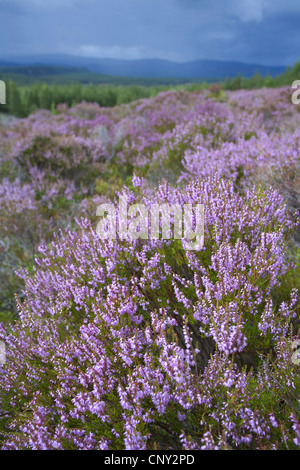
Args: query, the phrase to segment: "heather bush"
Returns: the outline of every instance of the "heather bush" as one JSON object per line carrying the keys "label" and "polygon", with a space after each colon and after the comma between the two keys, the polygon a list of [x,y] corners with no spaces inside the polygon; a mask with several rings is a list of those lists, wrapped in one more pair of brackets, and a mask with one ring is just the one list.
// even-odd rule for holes
{"label": "heather bush", "polygon": [[205,181],[194,181],[183,190],[173,189],[167,184],[161,185],[154,196],[142,196],[141,191],[122,190],[131,203],[139,199],[150,207],[153,201],[183,204],[203,203],[205,208],[205,244],[201,251],[188,251],[182,240],[100,240],[87,218],[79,221],[80,231],[63,232],[49,247],[41,246],[35,274],[19,273],[26,283],[26,299],[19,306],[20,321],[1,329],[1,339],[7,344],[7,364],[1,368],[1,436],[3,449],[253,449],[296,448],[299,444],[299,367],[293,363],[293,326],[296,316],[297,293],[293,289],[279,305],[273,305],[272,290],[279,286],[289,268],[285,258],[286,242],[295,225],[279,192],[254,187],[243,196],[236,193],[232,182],[212,176]]}
{"label": "heather bush", "polygon": [[[3,287],[0,299],[0,313],[16,312],[14,294],[22,295],[22,284],[15,274],[15,269],[32,264],[39,243],[48,243],[57,229],[70,225],[74,227],[74,218],[86,212],[86,207],[91,205],[91,200],[114,196],[116,190],[120,189],[124,183],[130,184],[135,162],[133,156],[157,145],[162,132],[174,126],[194,104],[195,97],[202,101],[202,96],[195,94],[168,92],[150,100],[139,100],[138,102],[113,108],[102,108],[97,104],[82,103],[72,108],[60,106],[55,114],[45,111],[39,111],[26,119],[16,120],[1,127],[0,156],[0,182],[1,204],[0,208],[1,270],[1,283]],[[19,211],[19,205],[28,200],[30,193],[30,206]]]}
{"label": "heather bush", "polygon": [[[110,108],[84,102],[72,107],[61,105],[51,112],[41,110],[28,118],[0,124],[0,275],[2,288],[0,298],[0,339],[6,343],[7,361],[0,369],[0,440],[2,449],[295,449],[300,446],[299,367],[293,341],[297,336],[300,324],[297,290],[300,286],[298,221],[295,211],[299,209],[299,133],[297,129],[299,114],[290,101],[288,87],[282,89],[226,92],[215,89],[208,91],[168,91],[153,97]],[[205,242],[201,250],[189,251],[184,240],[100,240],[96,232],[98,205],[111,199],[117,206],[119,192],[127,196],[129,203],[142,202],[149,208],[154,204],[204,204]]]}

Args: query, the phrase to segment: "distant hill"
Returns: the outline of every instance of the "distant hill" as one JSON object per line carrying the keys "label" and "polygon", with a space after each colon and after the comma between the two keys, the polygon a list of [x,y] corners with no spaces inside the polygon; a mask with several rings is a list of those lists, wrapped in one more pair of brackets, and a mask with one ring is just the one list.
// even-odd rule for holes
{"label": "distant hill", "polygon": [[176,78],[151,78],[118,76],[104,75],[84,68],[35,65],[23,66],[16,65],[8,67],[2,66],[0,61],[0,80],[6,79],[12,80],[19,85],[30,85],[37,82],[49,84],[66,85],[71,83],[92,84],[129,85],[149,86],[172,85],[184,84],[190,80]]}
{"label": "distant hill", "polygon": [[178,63],[165,60],[155,59],[126,60],[112,59],[101,59],[59,54],[47,54],[45,55],[36,55],[5,57],[0,58],[0,67],[8,66],[17,68],[21,66],[48,67],[69,67],[77,69],[84,69],[87,71],[108,76],[146,78],[153,79],[172,78],[188,80],[189,79],[205,80],[209,79],[220,80],[227,77],[232,78],[239,74],[246,77],[252,77],[257,71],[263,76],[269,74],[274,77],[286,71],[286,66],[268,66],[257,64],[248,64],[240,62],[229,61],[201,60],[182,63]]}

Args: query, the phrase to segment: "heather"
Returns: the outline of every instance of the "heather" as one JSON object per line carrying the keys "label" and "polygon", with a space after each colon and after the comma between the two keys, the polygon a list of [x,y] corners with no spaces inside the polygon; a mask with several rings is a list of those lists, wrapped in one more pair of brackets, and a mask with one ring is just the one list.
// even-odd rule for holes
{"label": "heather", "polygon": [[[0,440],[2,449],[294,449],[300,446],[299,367],[293,346],[299,327],[298,185],[299,175],[299,111],[290,101],[290,87],[226,92],[216,89],[200,91],[166,91],[156,96],[109,108],[85,102],[73,106],[59,105],[55,112],[39,111],[26,118],[2,124],[0,149],[1,167],[0,199],[1,203],[1,320],[0,339],[6,343],[7,360],[0,370]],[[116,204],[122,193],[132,203],[141,202],[150,208],[152,204],[204,204],[204,246],[201,250],[187,251],[184,240],[100,240],[96,232],[98,204],[111,200]]]}

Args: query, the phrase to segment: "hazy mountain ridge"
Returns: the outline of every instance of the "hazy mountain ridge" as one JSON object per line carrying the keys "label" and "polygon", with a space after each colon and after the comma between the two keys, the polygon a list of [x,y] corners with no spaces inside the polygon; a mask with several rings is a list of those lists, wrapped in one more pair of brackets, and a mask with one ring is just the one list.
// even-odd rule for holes
{"label": "hazy mountain ridge", "polygon": [[90,71],[105,75],[148,78],[166,78],[168,77],[202,79],[212,78],[217,79],[231,78],[239,74],[246,77],[253,76],[257,71],[263,76],[269,75],[276,76],[286,71],[286,66],[269,66],[258,64],[249,64],[231,61],[201,60],[179,63],[158,59],[120,60],[122,59],[102,59],[59,54],[46,54],[44,55],[36,55],[5,57],[0,58],[0,66],[14,67],[35,66],[42,66],[46,67],[53,66],[61,67],[84,68]]}

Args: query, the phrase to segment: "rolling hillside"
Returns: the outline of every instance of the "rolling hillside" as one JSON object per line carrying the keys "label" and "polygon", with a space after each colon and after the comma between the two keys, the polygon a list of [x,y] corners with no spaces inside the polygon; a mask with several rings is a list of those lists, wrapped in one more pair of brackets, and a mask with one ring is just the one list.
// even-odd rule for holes
{"label": "rolling hillside", "polygon": [[214,79],[223,79],[227,77],[234,77],[238,74],[247,77],[253,76],[255,72],[259,72],[263,76],[270,75],[275,76],[285,71],[286,67],[282,66],[267,66],[259,64],[247,64],[240,62],[230,62],[210,60],[202,60],[180,63],[157,59],[126,60],[112,59],[102,59],[59,54],[48,54],[44,55],[37,55],[6,57],[0,57],[0,66],[5,66],[9,65],[17,70],[20,67],[34,67],[38,66],[49,67],[71,67],[74,74],[74,68],[80,70],[83,74],[83,70],[107,76],[146,78],[164,79],[168,78],[201,80]]}

